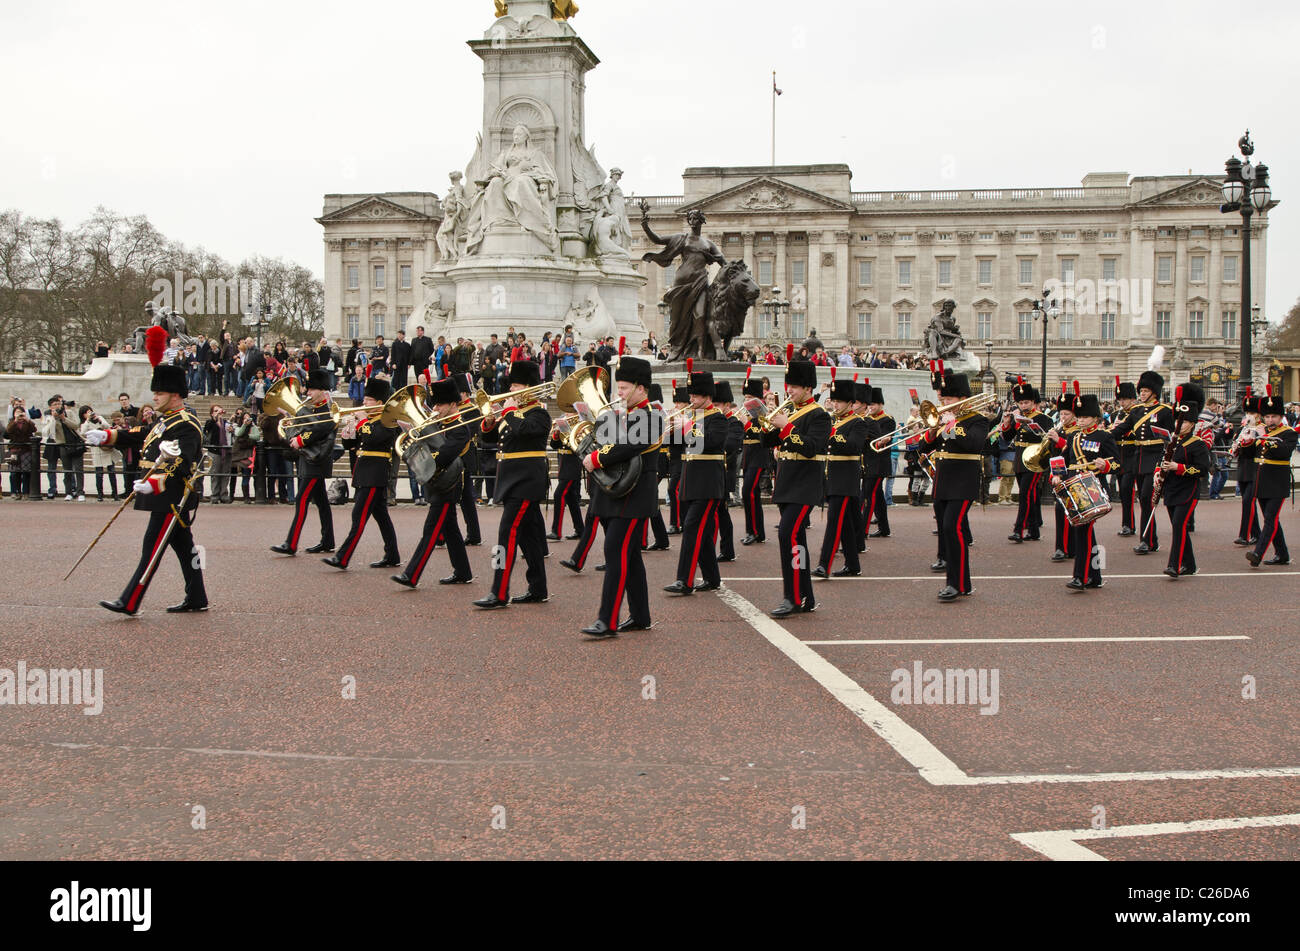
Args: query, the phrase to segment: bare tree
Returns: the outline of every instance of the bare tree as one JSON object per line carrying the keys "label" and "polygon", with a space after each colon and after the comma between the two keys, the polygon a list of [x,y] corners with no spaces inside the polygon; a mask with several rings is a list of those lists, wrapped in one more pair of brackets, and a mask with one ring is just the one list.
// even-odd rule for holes
{"label": "bare tree", "polygon": [[324,285],[306,268],[283,259],[255,256],[242,262],[238,269],[238,276],[242,279],[257,281],[261,289],[263,301],[270,304],[272,309],[272,320],[264,337],[269,334],[273,338],[282,337],[291,343],[304,340],[317,341],[324,329]]}

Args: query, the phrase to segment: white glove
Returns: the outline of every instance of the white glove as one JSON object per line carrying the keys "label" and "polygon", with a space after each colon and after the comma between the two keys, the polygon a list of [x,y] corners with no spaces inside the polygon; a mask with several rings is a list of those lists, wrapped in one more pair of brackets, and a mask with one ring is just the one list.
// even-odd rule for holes
{"label": "white glove", "polygon": [[83,437],[86,444],[93,447],[102,446],[108,441],[108,433],[102,430],[90,430]]}
{"label": "white glove", "polygon": [[145,496],[154,494],[155,490],[152,482],[148,480],[138,481],[133,483],[133,490],[136,494]]}

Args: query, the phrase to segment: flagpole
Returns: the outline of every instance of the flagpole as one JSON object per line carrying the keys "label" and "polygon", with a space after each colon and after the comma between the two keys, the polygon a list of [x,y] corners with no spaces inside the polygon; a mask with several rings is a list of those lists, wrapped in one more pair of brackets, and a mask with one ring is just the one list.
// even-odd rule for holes
{"label": "flagpole", "polygon": [[771,165],[774,169],[776,165],[776,98],[777,94],[776,71],[774,70],[772,75],[773,79],[772,84],[772,118],[771,127],[772,131],[771,152]]}

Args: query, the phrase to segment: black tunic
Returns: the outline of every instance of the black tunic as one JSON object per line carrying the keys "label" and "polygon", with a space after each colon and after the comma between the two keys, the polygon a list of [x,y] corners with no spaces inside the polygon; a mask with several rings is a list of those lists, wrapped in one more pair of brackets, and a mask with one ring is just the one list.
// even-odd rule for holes
{"label": "black tunic", "polygon": [[1163,459],[1167,442],[1156,434],[1153,427],[1173,432],[1175,428],[1172,410],[1168,405],[1156,403],[1152,404],[1135,404],[1123,419],[1112,428],[1111,433],[1117,440],[1125,440],[1136,455],[1134,474],[1147,475],[1156,471]]}
{"label": "black tunic", "polygon": [[383,426],[377,419],[364,421],[357,427],[358,453],[356,465],[353,475],[353,484],[355,489],[386,487],[389,481],[389,474],[395,443],[401,432],[400,428]]}
{"label": "black tunic", "polygon": [[729,430],[728,419],[713,406],[694,413],[694,423],[685,435],[685,448],[682,455],[682,471],[679,493],[681,501],[720,500],[725,497],[725,453]]}
{"label": "black tunic", "polygon": [[764,433],[764,442],[776,450],[776,474],[772,500],[777,504],[820,505],[824,499],[823,488],[823,469],[832,427],[832,417],[814,401],[810,400],[791,415],[785,429],[779,432],[771,430]]}
{"label": "black tunic", "polygon": [[981,414],[973,412],[959,418],[953,433],[938,437],[928,431],[923,445],[924,451],[938,450],[932,457],[936,466],[934,497],[935,501],[974,500],[978,498],[980,485],[983,478],[983,449],[989,434],[990,421]]}
{"label": "black tunic", "polygon": [[[868,445],[865,451],[866,463],[866,475],[875,478],[882,478],[891,476],[892,450],[877,452]],[[882,413],[868,418],[875,425],[876,433],[871,439],[881,438],[894,432],[897,427],[896,420],[888,415]]]}
{"label": "black tunic", "polygon": [[1172,507],[1189,503],[1199,495],[1199,483],[1211,469],[1211,453],[1203,438],[1198,435],[1193,435],[1176,443],[1171,461],[1180,467],[1177,471],[1163,473],[1163,498],[1166,506]]}
{"label": "black tunic", "polygon": [[[179,459],[161,466],[154,474],[161,490],[149,495],[136,495],[134,509],[144,511],[167,511],[179,505],[186,490],[185,480],[191,478],[202,456],[202,431],[196,417],[186,409],[163,415],[151,427],[136,427],[126,430],[111,430],[108,445],[116,448],[139,450],[141,458],[140,479],[145,479],[145,473],[159,458],[162,442],[173,441],[178,442],[181,454]],[[199,493],[196,485],[192,500]]]}
{"label": "black tunic", "polygon": [[1256,497],[1260,499],[1286,498],[1291,492],[1291,476],[1290,461],[1297,445],[1298,433],[1294,430],[1284,425],[1271,430],[1266,430],[1264,438],[1254,443],[1253,449],[1257,467],[1255,486]]}
{"label": "black tunic", "polygon": [[601,519],[648,519],[658,510],[658,465],[660,436],[662,435],[662,415],[651,408],[648,403],[643,403],[629,411],[619,425],[619,438],[615,443],[604,445],[590,456],[598,469],[607,468],[637,457],[643,458],[641,474],[632,492],[622,499],[616,499],[602,491],[593,483],[592,514]]}
{"label": "black tunic", "polygon": [[499,419],[495,428],[498,432],[500,452],[497,467],[494,501],[499,502],[512,499],[540,502],[546,497],[550,485],[548,460],[546,449],[552,422],[548,412],[538,403],[534,402],[507,413]]}
{"label": "black tunic", "polygon": [[[477,427],[461,425],[465,420],[461,415],[454,415],[442,420],[442,435],[437,447],[430,445],[438,472],[444,472],[457,458],[466,459],[472,448]],[[442,494],[432,492],[432,483],[424,487],[431,505],[454,504],[460,500],[465,481],[463,476],[454,489]],[[473,415],[476,421],[480,416],[475,408]]]}
{"label": "black tunic", "polygon": [[286,424],[290,424],[293,435],[302,436],[303,446],[298,451],[299,474],[300,478],[326,478],[330,476],[333,466],[333,452],[338,426],[327,413],[330,404],[326,402],[317,406],[303,405],[292,418],[313,416],[320,417],[318,421],[306,427],[293,427],[290,419],[281,421],[282,435]]}
{"label": "black tunic", "polygon": [[855,414],[849,413],[842,417],[834,420],[827,451],[828,457],[826,468],[826,496],[858,497],[862,491],[863,455],[870,428],[868,422]]}
{"label": "black tunic", "polygon": [[1017,475],[1030,471],[1023,465],[1024,450],[1042,445],[1045,435],[1055,427],[1050,417],[1042,413],[1037,413],[1029,417],[1042,431],[1037,434],[1029,424],[1013,419],[1013,424],[1002,432],[1006,441],[1015,448],[1014,471]]}

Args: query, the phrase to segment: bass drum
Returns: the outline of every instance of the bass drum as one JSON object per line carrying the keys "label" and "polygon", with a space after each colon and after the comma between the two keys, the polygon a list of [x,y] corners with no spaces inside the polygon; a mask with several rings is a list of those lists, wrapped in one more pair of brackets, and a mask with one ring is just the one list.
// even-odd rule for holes
{"label": "bass drum", "polygon": [[[623,499],[632,493],[640,479],[643,467],[643,456],[636,456],[630,460],[610,467],[596,470],[591,475],[594,484],[599,490],[615,499]],[[581,442],[579,448],[579,457],[583,459],[599,449],[593,432],[588,434]]]}

